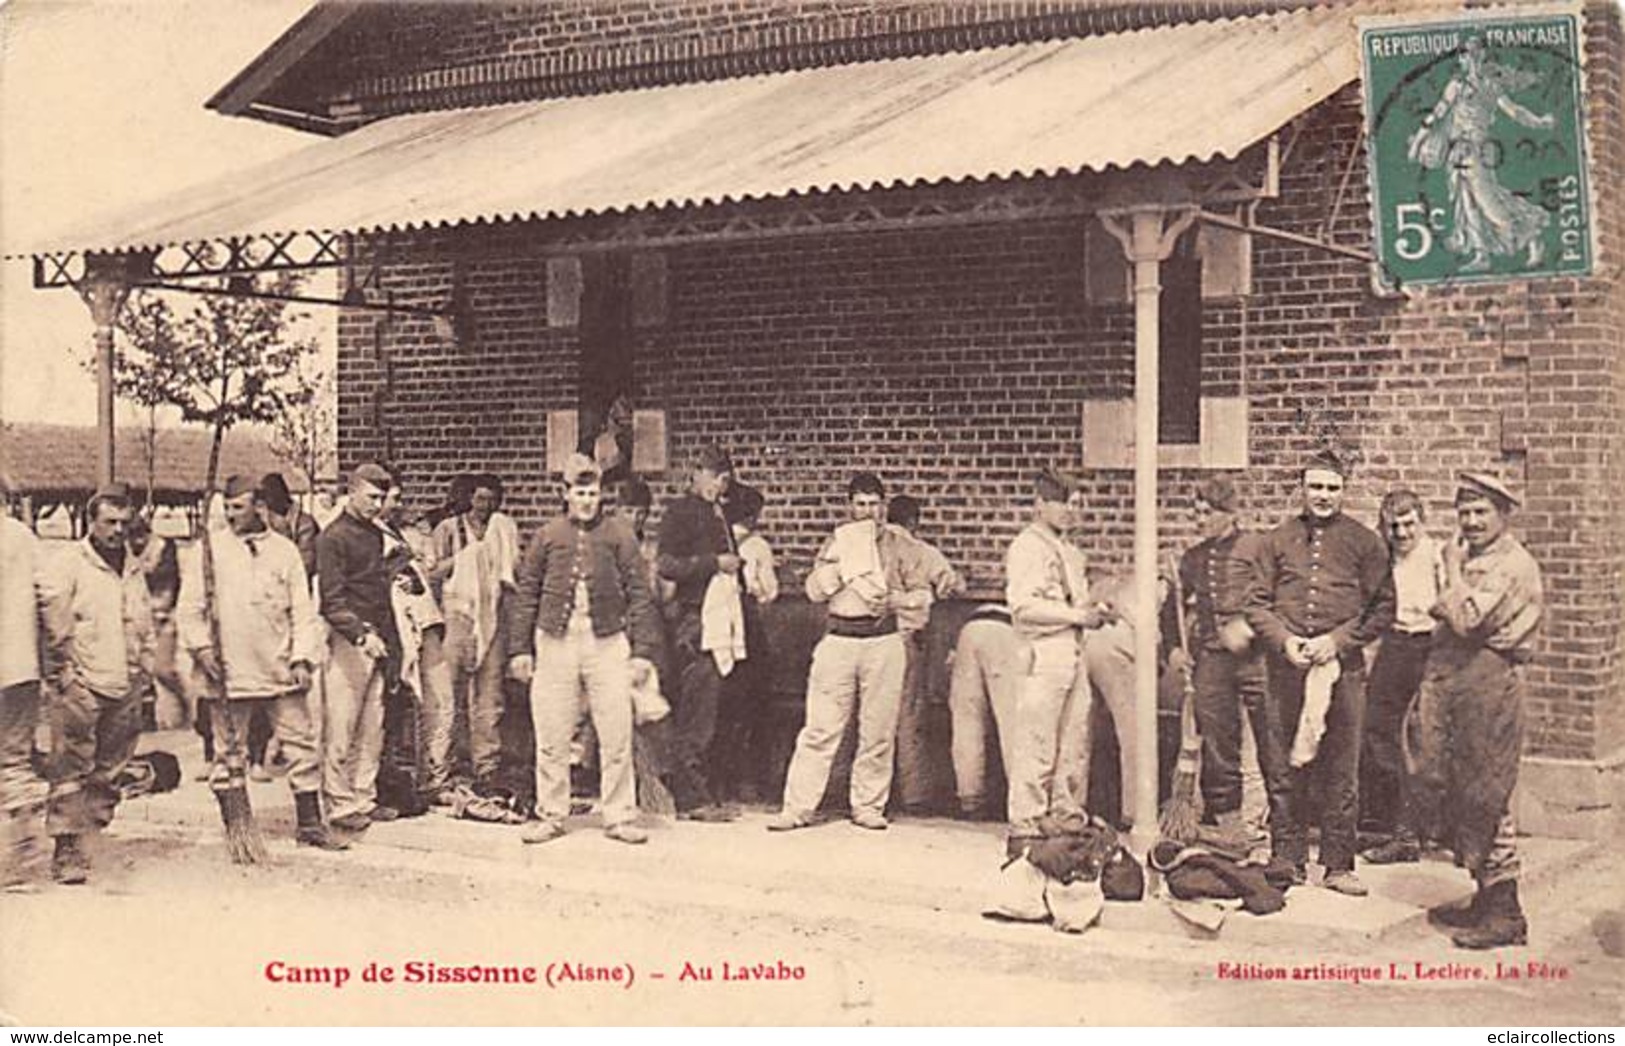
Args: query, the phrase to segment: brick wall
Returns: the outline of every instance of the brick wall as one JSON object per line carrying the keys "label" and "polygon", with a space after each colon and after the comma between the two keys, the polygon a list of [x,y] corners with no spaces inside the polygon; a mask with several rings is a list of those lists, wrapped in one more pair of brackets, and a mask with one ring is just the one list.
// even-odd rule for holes
{"label": "brick wall", "polygon": [[[1080,468],[1084,399],[1130,394],[1133,324],[1126,307],[1090,307],[1084,298],[1082,221],[1072,217],[961,229],[834,233],[667,249],[669,312],[665,325],[637,335],[637,405],[667,410],[674,462],[712,438],[732,448],[743,475],[770,494],[765,524],[794,584],[843,508],[842,487],[853,468],[877,470],[891,486],[926,498],[924,528],[985,592],[998,590],[1001,551],[1021,523],[1030,473],[1042,462]],[[1527,493],[1518,529],[1546,571],[1550,612],[1539,660],[1530,670],[1529,751],[1581,759],[1610,751],[1622,741],[1621,492],[1625,490],[1625,304],[1617,280],[1621,243],[1620,18],[1604,10],[1592,19],[1589,38],[1593,166],[1602,226],[1602,275],[1592,279],[1427,290],[1404,299],[1373,297],[1364,263],[1276,241],[1256,241],[1252,295],[1204,310],[1209,392],[1250,398],[1252,467],[1242,479],[1251,521],[1268,524],[1290,511],[1297,461],[1328,425],[1359,445],[1366,465],[1352,487],[1349,510],[1370,522],[1382,491],[1405,484],[1427,497],[1433,529],[1448,532],[1453,472],[1466,468],[1498,470]],[[493,468],[511,481],[510,505],[528,529],[552,509],[543,469],[547,409],[574,407],[578,380],[574,332],[546,327],[546,252],[566,226],[532,224],[398,236],[390,245],[383,286],[402,300],[441,305],[459,263],[475,315],[473,338],[455,348],[426,321],[345,316],[340,325],[341,441],[346,462],[385,455],[404,468],[418,505],[426,506],[455,471]],[[1364,246],[1370,221],[1360,155],[1333,222],[1330,211],[1360,134],[1359,93],[1351,88],[1307,116],[1283,171],[1283,197],[1260,208],[1260,223]],[[1130,472],[1091,474],[1086,544],[1102,570],[1126,570],[1132,533]],[[1166,543],[1185,542],[1190,472],[1165,473],[1161,503]],[[680,475],[656,477],[657,497],[675,492]]]}

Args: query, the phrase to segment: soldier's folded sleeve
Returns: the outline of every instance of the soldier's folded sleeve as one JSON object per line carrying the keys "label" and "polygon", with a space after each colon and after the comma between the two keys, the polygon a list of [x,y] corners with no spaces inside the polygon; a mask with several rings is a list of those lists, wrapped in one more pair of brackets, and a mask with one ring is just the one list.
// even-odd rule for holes
{"label": "soldier's folded sleeve", "polygon": [[177,639],[181,648],[191,652],[210,647],[210,634],[208,629],[201,571],[201,546],[192,546],[180,561],[180,584],[175,613]]}

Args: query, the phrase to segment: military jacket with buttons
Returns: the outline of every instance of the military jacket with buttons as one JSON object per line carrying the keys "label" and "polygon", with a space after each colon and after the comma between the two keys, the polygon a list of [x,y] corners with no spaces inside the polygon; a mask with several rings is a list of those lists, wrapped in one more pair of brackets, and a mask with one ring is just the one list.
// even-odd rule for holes
{"label": "military jacket with buttons", "polygon": [[633,656],[655,661],[661,654],[660,621],[647,584],[647,570],[637,538],[623,519],[601,516],[585,526],[564,517],[555,518],[540,530],[521,561],[509,630],[509,656],[534,654],[536,630],[554,636],[565,636],[580,592],[585,589],[593,633],[602,638],[626,631]]}
{"label": "military jacket with buttons", "polygon": [[1374,531],[1340,512],[1326,520],[1317,520],[1306,513],[1285,521],[1260,539],[1252,559],[1252,576],[1245,601],[1248,621],[1272,651],[1281,652],[1289,636],[1312,638],[1330,633],[1340,655],[1357,651],[1380,636],[1393,622],[1396,602],[1388,547]]}
{"label": "military jacket with buttons", "polygon": [[1205,540],[1187,550],[1181,557],[1179,564],[1180,580],[1189,614],[1187,624],[1193,649],[1218,650],[1223,648],[1220,638],[1220,626],[1228,619],[1243,613],[1251,560],[1261,536],[1238,531]]}

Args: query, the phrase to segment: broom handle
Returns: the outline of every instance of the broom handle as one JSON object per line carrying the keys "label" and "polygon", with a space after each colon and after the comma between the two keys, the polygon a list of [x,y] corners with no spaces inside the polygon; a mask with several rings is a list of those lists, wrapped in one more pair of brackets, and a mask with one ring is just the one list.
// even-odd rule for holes
{"label": "broom handle", "polygon": [[[210,524],[210,506],[214,492],[212,483],[205,497],[202,533],[202,569],[205,609],[214,659],[219,670],[219,711],[224,720],[228,753],[237,751],[239,742],[236,725],[228,707],[227,669],[223,653],[220,623],[216,605],[217,585]],[[232,770],[228,760],[228,773]]]}
{"label": "broom handle", "polygon": [[1174,600],[1176,623],[1179,643],[1186,660],[1186,670],[1182,673],[1181,748],[1195,747],[1198,737],[1194,705],[1194,686],[1190,673],[1193,669],[1190,652],[1182,582],[1177,561],[1170,555],[1168,563]]}

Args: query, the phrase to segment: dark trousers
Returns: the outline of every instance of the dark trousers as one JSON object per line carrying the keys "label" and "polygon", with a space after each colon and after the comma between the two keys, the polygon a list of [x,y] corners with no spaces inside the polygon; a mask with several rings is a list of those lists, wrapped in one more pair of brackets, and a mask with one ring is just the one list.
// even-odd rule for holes
{"label": "dark trousers", "polygon": [[686,809],[712,802],[711,769],[708,762],[716,732],[723,679],[711,654],[701,649],[702,626],[698,607],[685,607],[680,610],[672,631],[671,664],[678,684],[668,696],[673,710],[667,757],[668,785],[679,808]]}
{"label": "dark trousers", "polygon": [[894,781],[897,804],[907,811],[919,811],[930,807],[939,792],[929,757],[927,738],[927,704],[925,660],[926,649],[923,631],[904,632],[906,660],[899,711],[895,758]]}
{"label": "dark trousers", "polygon": [[[1300,865],[1306,861],[1309,806],[1318,796],[1321,834],[1320,861],[1328,872],[1353,870],[1357,843],[1359,755],[1365,716],[1365,674],[1362,654],[1357,651],[1342,658],[1341,675],[1334,685],[1323,736],[1315,758],[1303,767],[1287,771],[1280,818],[1272,808],[1271,842],[1276,856]],[[1278,726],[1281,751],[1290,753],[1303,704],[1306,672],[1291,665],[1282,656],[1271,655],[1268,668],[1271,717]]]}
{"label": "dark trousers", "polygon": [[717,722],[709,756],[713,790],[719,798],[730,796],[737,798],[761,793],[766,741],[765,721],[771,702],[771,671],[765,637],[760,626],[760,610],[747,604],[746,613],[746,659],[737,663],[720,685]]}
{"label": "dark trousers", "polygon": [[1241,767],[1242,731],[1249,728],[1253,731],[1271,812],[1271,824],[1284,824],[1289,786],[1288,748],[1283,742],[1284,732],[1272,718],[1272,704],[1268,701],[1267,674],[1263,658],[1256,654],[1239,655],[1223,650],[1198,650],[1193,675],[1196,697],[1196,717],[1202,744],[1200,786],[1206,813],[1223,814],[1241,810],[1243,796]]}
{"label": "dark trousers", "polygon": [[1368,682],[1368,705],[1360,761],[1360,824],[1375,831],[1413,834],[1418,826],[1403,822],[1405,771],[1402,734],[1405,718],[1422,682],[1432,638],[1431,632],[1418,634],[1390,631],[1384,638],[1372,666]]}
{"label": "dark trousers", "polygon": [[[522,809],[534,807],[536,783],[535,767],[536,749],[529,685],[504,678],[502,689],[502,711],[498,724],[500,754],[498,775],[501,785],[511,790]],[[482,782],[487,785],[497,782]]]}
{"label": "dark trousers", "polygon": [[1517,876],[1516,852],[1505,826],[1520,766],[1524,728],[1521,672],[1502,655],[1467,642],[1447,642],[1434,647],[1417,700],[1418,725],[1413,786],[1408,795],[1414,825],[1441,824],[1458,862],[1484,883]]}

